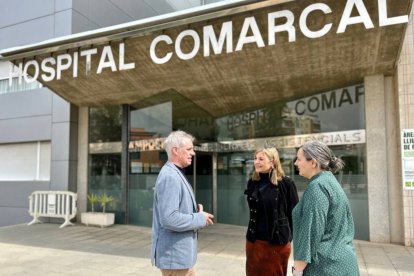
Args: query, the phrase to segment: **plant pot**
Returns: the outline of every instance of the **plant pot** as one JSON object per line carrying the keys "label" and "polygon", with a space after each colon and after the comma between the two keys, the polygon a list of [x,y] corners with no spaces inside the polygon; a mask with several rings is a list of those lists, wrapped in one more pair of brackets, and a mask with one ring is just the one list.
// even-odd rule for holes
{"label": "plant pot", "polygon": [[91,225],[95,226],[106,227],[114,224],[114,221],[115,217],[114,213],[109,213],[91,212],[87,212],[85,213],[81,213],[81,223],[82,223],[88,226]]}

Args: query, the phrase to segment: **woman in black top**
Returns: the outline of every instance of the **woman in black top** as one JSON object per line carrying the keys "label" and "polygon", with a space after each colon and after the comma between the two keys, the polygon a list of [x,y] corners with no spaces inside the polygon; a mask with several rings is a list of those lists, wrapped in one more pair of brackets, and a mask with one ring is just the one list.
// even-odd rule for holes
{"label": "woman in black top", "polygon": [[248,182],[247,188],[245,192],[250,211],[250,218],[246,238],[246,276],[252,276],[271,275],[286,276],[289,256],[291,252],[292,228],[292,210],[298,202],[298,198],[296,186],[290,178],[286,177],[280,163],[278,152],[275,148],[258,149],[254,156],[254,165],[255,169],[251,178]]}

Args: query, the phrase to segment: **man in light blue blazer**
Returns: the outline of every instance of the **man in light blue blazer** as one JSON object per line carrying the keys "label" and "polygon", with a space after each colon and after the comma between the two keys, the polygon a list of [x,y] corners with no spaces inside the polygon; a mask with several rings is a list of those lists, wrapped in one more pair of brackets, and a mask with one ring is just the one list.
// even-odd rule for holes
{"label": "man in light blue blazer", "polygon": [[168,160],[161,170],[156,181],[153,206],[152,242],[151,259],[153,264],[161,270],[163,276],[169,275],[170,276],[182,275],[184,276],[195,275],[195,271],[194,267],[197,257],[197,230],[206,226],[213,224],[213,215],[204,212],[201,204],[198,205],[198,211],[193,190],[186,178],[183,170],[190,165],[195,154],[193,146],[194,137],[186,132],[180,131],[174,131],[165,139],[164,146],[168,156]]}

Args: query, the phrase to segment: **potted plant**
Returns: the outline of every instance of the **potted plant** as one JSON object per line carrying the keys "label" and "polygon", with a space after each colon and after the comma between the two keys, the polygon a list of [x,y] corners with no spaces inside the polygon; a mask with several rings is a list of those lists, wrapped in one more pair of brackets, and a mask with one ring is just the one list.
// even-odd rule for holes
{"label": "potted plant", "polygon": [[98,197],[98,201],[101,205],[103,211],[101,212],[105,213],[106,207],[106,206],[109,202],[113,201],[113,197],[111,196],[109,196],[105,193],[103,194]]}
{"label": "potted plant", "polygon": [[94,207],[98,200],[98,196],[95,194],[89,194],[87,197],[87,198],[91,205],[91,209],[93,213],[94,211]]}
{"label": "potted plant", "polygon": [[[107,204],[113,201],[113,197],[109,196],[105,193],[100,195],[90,194],[87,196],[88,200],[91,205],[92,212],[81,213],[81,222],[87,226],[91,225],[103,227],[106,227],[114,224],[115,217],[114,213],[107,213],[106,208]],[[102,208],[102,212],[94,212],[94,207],[97,202],[99,202]]]}

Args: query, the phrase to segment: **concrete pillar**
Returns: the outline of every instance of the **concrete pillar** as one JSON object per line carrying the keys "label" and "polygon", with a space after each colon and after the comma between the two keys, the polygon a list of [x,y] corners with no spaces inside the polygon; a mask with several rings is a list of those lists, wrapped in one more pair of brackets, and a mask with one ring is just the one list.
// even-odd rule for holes
{"label": "concrete pillar", "polygon": [[78,133],[78,150],[77,154],[78,158],[78,167],[77,184],[78,206],[78,211],[77,218],[80,222],[80,212],[87,212],[87,199],[88,177],[88,135],[89,115],[89,111],[88,107],[80,107],[79,110]]}
{"label": "concrete pillar", "polygon": [[387,159],[386,122],[385,109],[385,83],[384,76],[380,75],[366,76],[364,80],[365,86],[365,107],[366,125],[367,171],[368,194],[370,241],[390,243],[389,206],[388,175],[389,169]]}
{"label": "concrete pillar", "polygon": [[389,201],[389,208],[390,218],[389,222],[390,226],[390,242],[395,243],[402,244],[403,242],[404,229],[403,224],[403,216],[401,210],[403,209],[402,190],[401,156],[400,145],[400,140],[399,115],[398,90],[395,77],[385,77],[385,106],[386,124],[387,158],[387,165]]}
{"label": "concrete pillar", "polygon": [[[404,43],[401,50],[400,59],[398,63],[399,110],[400,129],[414,129],[414,49],[414,39],[413,41],[414,31],[413,20],[410,20],[406,30]],[[402,193],[404,230],[404,244],[407,246],[414,246],[414,190],[403,189]],[[414,15],[414,4],[410,16],[412,19]]]}

